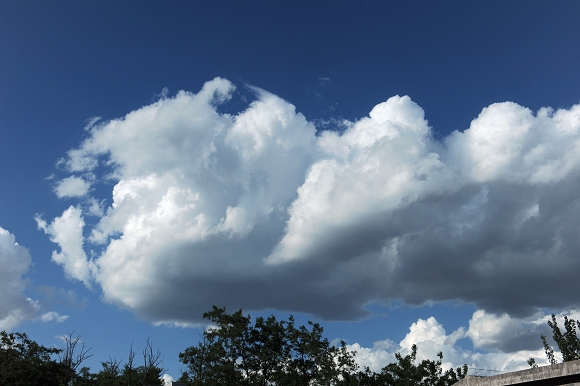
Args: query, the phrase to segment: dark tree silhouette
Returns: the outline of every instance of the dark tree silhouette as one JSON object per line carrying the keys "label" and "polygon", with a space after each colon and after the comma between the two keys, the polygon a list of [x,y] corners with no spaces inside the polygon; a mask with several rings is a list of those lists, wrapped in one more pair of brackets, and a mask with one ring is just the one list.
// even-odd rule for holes
{"label": "dark tree silhouette", "polygon": [[276,386],[336,385],[347,386],[351,385],[434,386],[445,386],[453,384],[466,375],[468,366],[442,371],[442,353],[436,361],[426,360],[416,363],[417,346],[413,346],[413,352],[406,356],[396,353],[397,362],[386,366],[378,375],[367,368],[360,371],[354,359],[356,352],[348,351],[344,342],[340,342],[340,346],[332,346],[323,335],[323,329],[319,324],[310,322],[305,326],[296,327],[294,319],[291,315],[288,320],[278,321],[273,315],[266,319],[260,317],[252,324],[252,318],[243,314],[241,310],[228,314],[225,309],[214,306],[212,310],[203,315],[213,326],[202,331],[200,343],[187,349],[179,355],[180,359],[188,368],[179,380],[190,385],[269,385]]}

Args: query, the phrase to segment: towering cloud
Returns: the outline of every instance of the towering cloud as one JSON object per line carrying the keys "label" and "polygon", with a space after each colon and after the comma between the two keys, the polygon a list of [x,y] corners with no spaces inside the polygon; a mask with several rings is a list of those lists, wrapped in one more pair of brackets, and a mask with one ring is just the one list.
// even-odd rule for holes
{"label": "towering cloud", "polygon": [[[100,285],[107,301],[117,303],[154,322],[198,322],[202,313],[214,304],[247,309],[271,308],[308,312],[324,318],[351,319],[363,316],[365,303],[401,299],[410,304],[457,299],[472,303],[489,312],[506,312],[513,317],[532,316],[541,307],[563,308],[579,304],[580,285],[575,275],[579,271],[580,181],[580,105],[555,111],[545,108],[535,113],[512,102],[500,103],[486,107],[464,132],[455,132],[442,140],[435,140],[422,109],[408,97],[395,96],[376,106],[367,117],[346,124],[345,132],[320,131],[289,103],[263,90],[254,89],[257,99],[236,115],[221,112],[234,95],[234,86],[227,80],[217,78],[205,84],[199,93],[180,92],[113,120],[92,125],[84,141],[60,162],[73,174],[94,175],[94,183],[113,181],[112,200],[103,211],[100,202],[110,197],[86,197],[50,224],[38,223],[62,249],[52,256],[70,277]],[[62,197],[89,193],[76,180],[62,180]],[[97,221],[82,232],[87,216],[97,216]],[[492,344],[478,339],[482,346]]]}

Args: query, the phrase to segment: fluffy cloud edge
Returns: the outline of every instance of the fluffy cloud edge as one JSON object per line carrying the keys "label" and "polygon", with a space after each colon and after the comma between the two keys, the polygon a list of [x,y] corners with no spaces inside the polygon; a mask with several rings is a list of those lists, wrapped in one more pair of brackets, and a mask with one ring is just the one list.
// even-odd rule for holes
{"label": "fluffy cloud edge", "polygon": [[[355,360],[361,368],[367,367],[376,372],[390,363],[396,362],[395,353],[399,352],[403,355],[410,355],[412,346],[416,344],[418,348],[417,355],[417,362],[426,359],[435,359],[438,352],[442,352],[444,369],[454,368],[467,364],[472,374],[476,372],[485,375],[494,375],[498,373],[516,371],[531,368],[527,362],[529,358],[534,358],[539,366],[550,365],[542,346],[537,325],[543,325],[547,327],[548,314],[539,313],[529,318],[519,319],[503,315],[495,315],[486,313],[482,310],[476,310],[469,322],[469,328],[461,327],[447,335],[443,325],[433,317],[425,319],[420,318],[410,326],[409,331],[399,344],[389,339],[375,341],[372,347],[364,347],[357,343],[347,345],[348,349],[356,352]],[[519,333],[520,337],[525,337],[532,333],[536,341],[535,348],[517,350],[509,352],[503,352],[500,348],[503,344],[494,338],[514,333],[514,324],[520,327]],[[557,320],[562,324],[564,315],[577,319],[580,315],[580,310],[569,310],[565,313],[557,315]],[[456,343],[463,339],[468,339],[472,342],[474,349],[468,349]],[[556,359],[561,361],[561,354],[555,351]],[[546,333],[550,341],[551,333]],[[492,334],[488,334],[493,329]]]}
{"label": "fluffy cloud edge", "polygon": [[54,311],[47,312],[39,316],[42,309],[41,303],[25,295],[25,290],[29,281],[23,276],[28,272],[29,268],[32,263],[32,257],[27,249],[16,242],[16,237],[4,228],[0,227],[0,264],[3,268],[0,271],[0,292],[2,295],[0,299],[0,330],[4,330],[11,331],[25,321],[51,322],[49,321],[64,322],[69,316],[63,316]]}
{"label": "fluffy cloud edge", "polygon": [[[580,105],[561,110],[540,109],[537,113],[511,102],[486,106],[465,131],[453,133],[441,141],[435,141],[422,109],[407,96],[395,96],[374,107],[368,116],[348,124],[343,132],[320,132],[287,102],[264,91],[257,92],[259,98],[238,114],[220,114],[216,106],[230,99],[235,88],[228,80],[218,78],[206,83],[198,94],[181,92],[108,122],[90,125],[88,137],[61,162],[72,173],[92,173],[99,164],[109,168],[107,176],[115,176],[112,205],[105,209],[97,199],[88,200],[89,210],[73,205],[49,224],[37,217],[38,226],[62,249],[53,253],[53,260],[62,265],[67,276],[89,285],[92,279],[102,287],[105,299],[126,307],[154,322],[171,320],[184,324],[195,319],[190,311],[166,315],[184,301],[202,311],[212,303],[238,304],[247,309],[279,308],[308,312],[327,318],[355,318],[364,316],[360,306],[368,302],[400,299],[411,304],[460,298],[485,310],[530,314],[537,311],[536,296],[523,305],[520,293],[497,294],[510,280],[509,273],[524,271],[528,276],[560,273],[565,264],[578,264],[561,246],[574,240],[565,230],[574,228],[575,197],[558,198],[577,182],[580,160],[575,154],[578,134]],[[87,241],[83,236],[84,214],[99,217]],[[531,280],[521,280],[522,293],[533,292],[528,286]],[[563,299],[539,306],[562,308]],[[533,239],[537,249],[527,248],[528,236]],[[86,251],[94,247],[94,260],[88,260]],[[296,279],[305,277],[302,286],[292,286]],[[496,344],[475,339],[482,347]]]}
{"label": "fluffy cloud edge", "polygon": [[0,329],[10,330],[25,320],[33,319],[39,307],[37,302],[25,296],[24,292],[26,285],[26,280],[22,277],[27,273],[32,261],[31,257],[27,249],[18,244],[14,235],[0,226],[0,262],[2,269],[0,272],[0,293],[2,293],[2,298],[0,304]]}
{"label": "fluffy cloud edge", "polygon": [[83,282],[87,287],[91,288],[91,266],[83,248],[84,239],[83,232],[85,224],[80,207],[71,206],[49,224],[39,215],[35,216],[38,228],[48,235],[51,241],[60,247],[60,252],[54,250],[51,259],[56,263],[62,266],[67,277]]}
{"label": "fluffy cloud edge", "polygon": [[57,182],[56,186],[54,187],[54,191],[58,198],[69,198],[82,197],[88,194],[91,185],[92,184],[81,177],[71,176],[63,179]]}

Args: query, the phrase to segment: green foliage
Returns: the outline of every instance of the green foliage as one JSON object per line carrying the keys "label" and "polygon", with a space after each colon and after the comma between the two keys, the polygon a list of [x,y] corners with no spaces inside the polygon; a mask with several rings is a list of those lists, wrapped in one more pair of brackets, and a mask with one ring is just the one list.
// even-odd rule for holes
{"label": "green foliage", "polygon": [[453,369],[443,371],[442,366],[442,360],[443,356],[441,352],[438,355],[439,360],[424,360],[416,364],[417,346],[413,345],[411,354],[403,356],[399,353],[395,354],[397,361],[386,366],[377,374],[366,368],[355,376],[347,385],[382,386],[447,386],[455,383],[466,376],[468,370],[467,365]]}
{"label": "green foliage", "polygon": [[[556,343],[562,355],[564,362],[580,359],[580,340],[578,337],[577,333],[580,328],[580,321],[569,318],[565,315],[564,322],[565,332],[562,332],[559,327],[556,320],[556,316],[552,313],[551,320],[547,322],[553,333],[553,339]],[[546,338],[543,334],[541,337],[546,355],[550,364],[556,364],[556,361],[553,348],[548,343]],[[538,367],[534,358],[530,358],[527,363],[532,367]]]}
{"label": "green foliage", "polygon": [[[305,326],[296,326],[293,317],[280,321],[273,316],[256,318],[254,322],[240,310],[231,314],[226,313],[225,308],[214,308],[203,315],[213,326],[203,330],[201,342],[179,354],[180,361],[188,367],[179,380],[190,385],[281,386],[408,386],[449,386],[466,376],[468,366],[442,371],[442,354],[438,353],[438,360],[424,360],[417,363],[417,347],[413,345],[411,354],[405,356],[396,353],[397,362],[387,365],[378,374],[365,367],[361,372],[354,359],[355,352],[349,351],[343,341],[336,347],[323,337],[323,329],[319,324],[310,322]],[[0,386],[151,386],[162,386],[161,352],[154,350],[149,339],[143,352],[143,366],[134,366],[135,353],[131,347],[126,363],[113,358],[101,363],[102,369],[93,374],[88,367],[81,367],[82,362],[90,356],[78,337],[64,336],[66,346],[62,349],[45,347],[28,338],[24,333],[7,333],[3,330],[0,334]],[[566,320],[567,333],[560,334],[563,340],[574,343],[568,330],[575,327],[578,322]],[[553,318],[553,328],[558,328]]]}
{"label": "green foliage", "polygon": [[[553,338],[562,354],[564,362],[580,359],[580,340],[577,335],[577,325],[580,329],[580,322],[573,319],[569,319],[566,315],[564,318],[564,323],[565,331],[563,334],[557,324],[556,318],[554,314],[552,314],[552,320],[547,323],[552,328],[553,334]],[[548,350],[551,352],[551,364],[553,361],[553,351],[546,341],[546,337],[542,336],[542,340],[549,359]]]}
{"label": "green foliage", "polygon": [[60,379],[60,385],[67,385],[78,384],[77,379],[79,376],[77,373],[81,364],[88,358],[92,357],[92,354],[89,354],[90,349],[85,348],[84,342],[79,346],[80,336],[73,337],[73,333],[68,333],[68,335],[63,336],[65,343],[65,347],[57,354],[60,362],[64,369]]}
{"label": "green foliage", "polygon": [[266,319],[258,317],[253,325],[250,316],[244,316],[241,310],[228,315],[223,308],[214,307],[202,316],[215,326],[202,331],[200,344],[188,348],[178,356],[187,367],[186,371],[179,380],[190,385],[293,385],[297,386],[310,385],[333,385],[348,386],[352,385],[433,386],[449,386],[466,376],[468,366],[442,371],[442,353],[436,361],[426,360],[416,363],[417,346],[413,346],[412,354],[406,356],[396,353],[397,362],[386,366],[378,375],[367,368],[360,372],[354,360],[355,352],[348,351],[344,342],[337,347],[331,345],[327,339],[323,338],[323,329],[319,324],[310,322],[305,326],[296,327],[294,319],[291,315],[287,321],[278,321],[273,315]]}
{"label": "green foliage", "polygon": [[396,355],[397,362],[390,364],[383,368],[379,377],[384,384],[396,386],[445,386],[450,385],[465,377],[468,370],[467,365],[453,369],[453,368],[443,372],[442,365],[442,360],[443,356],[441,352],[438,353],[438,360],[424,360],[417,364],[416,362],[417,346],[413,344],[412,349],[412,353],[403,357],[399,352]]}
{"label": "green foliage", "polygon": [[[543,341],[544,350],[550,364],[552,365],[558,363],[555,359],[554,352],[550,345],[547,342],[546,338],[543,334],[541,337],[542,343]],[[531,357],[528,361],[528,365],[529,363],[532,368],[535,363],[535,360]]]}
{"label": "green foliage", "polygon": [[216,326],[206,329],[202,332],[202,341],[196,346],[189,347],[179,355],[180,361],[186,365],[189,370],[180,379],[193,385],[337,385],[343,374],[348,374],[355,370],[354,353],[347,351],[344,341],[339,347],[332,346],[327,339],[322,337],[323,329],[319,324],[310,322],[305,326],[296,327],[292,316],[286,321],[278,321],[273,315],[266,319],[259,317],[252,326],[250,316],[244,316],[241,310],[228,315],[223,308],[214,308],[202,316]]}
{"label": "green foliage", "polygon": [[120,366],[121,362],[115,358],[110,358],[109,360],[101,363],[102,369],[96,374],[94,374],[93,382],[92,384],[96,386],[118,386],[122,385],[121,378],[121,368]]}
{"label": "green foliage", "polygon": [[135,368],[130,368],[126,365],[121,368],[117,360],[113,359],[106,362],[102,362],[102,370],[95,374],[91,374],[90,380],[86,383],[79,383],[79,385],[106,386],[147,386],[151,385],[162,386],[163,382],[161,378],[161,369],[157,368],[154,372],[150,371],[148,372],[146,366],[139,366]]}
{"label": "green foliage", "polygon": [[83,361],[90,357],[83,344],[79,346],[80,337],[64,336],[66,346],[62,349],[45,347],[28,338],[25,333],[8,333],[0,331],[0,385],[5,386],[132,386],[164,386],[161,377],[164,370],[159,366],[161,353],[153,351],[152,343],[148,340],[146,347],[143,351],[143,366],[133,367],[134,352],[131,348],[128,362],[122,367],[120,361],[114,358],[102,363],[102,369],[96,374],[91,373],[89,367],[80,367]]}
{"label": "green foliage", "polygon": [[0,384],[4,386],[35,385],[57,386],[61,384],[61,380],[67,369],[63,364],[54,359],[56,355],[63,351],[59,349],[45,347],[28,338],[25,333],[8,333],[5,331],[0,331],[0,338],[1,342],[0,349]]}
{"label": "green foliage", "polygon": [[73,386],[91,386],[96,384],[96,374],[91,373],[89,367],[81,367],[83,368],[79,369],[77,374],[72,383]]}
{"label": "green foliage", "polygon": [[161,354],[158,350],[154,351],[151,341],[147,340],[147,344],[143,352],[143,366],[134,367],[134,362],[135,354],[131,346],[127,361],[123,366],[121,361],[115,358],[111,358],[107,361],[101,362],[102,368],[97,374],[91,374],[86,383],[79,383],[79,385],[104,386],[164,386],[161,377],[164,370],[160,366],[161,358]]}

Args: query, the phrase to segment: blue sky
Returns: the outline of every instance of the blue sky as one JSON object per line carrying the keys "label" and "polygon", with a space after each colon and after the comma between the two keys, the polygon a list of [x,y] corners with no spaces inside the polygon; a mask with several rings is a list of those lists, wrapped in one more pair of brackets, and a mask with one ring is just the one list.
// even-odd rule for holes
{"label": "blue sky", "polygon": [[0,328],[23,331],[47,345],[58,344],[57,336],[75,330],[92,349],[91,367],[110,357],[124,358],[132,341],[138,351],[149,337],[163,353],[169,376],[179,377],[178,352],[197,342],[200,315],[214,303],[256,314],[297,315],[299,321],[320,320],[329,339],[343,339],[359,352],[360,363],[378,368],[417,342],[420,355],[431,358],[441,349],[450,364],[497,370],[521,369],[530,354],[543,359],[539,336],[546,331],[546,316],[552,312],[578,315],[578,222],[580,79],[578,4],[572,1],[406,2],[357,1],[269,2],[262,1],[172,2],[20,2],[0,3],[0,252],[3,298],[0,302]]}

